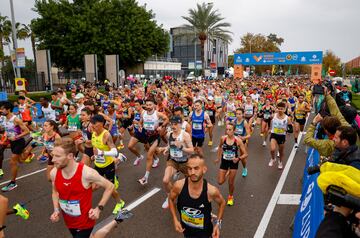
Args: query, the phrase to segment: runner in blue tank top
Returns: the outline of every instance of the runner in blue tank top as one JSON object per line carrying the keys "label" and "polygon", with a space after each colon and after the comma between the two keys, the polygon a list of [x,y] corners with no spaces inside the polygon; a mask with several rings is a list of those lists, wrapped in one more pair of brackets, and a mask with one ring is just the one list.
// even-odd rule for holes
{"label": "runner in blue tank top", "polygon": [[195,152],[200,154],[203,155],[203,152],[202,147],[205,139],[205,135],[206,129],[207,129],[213,126],[210,119],[209,115],[204,111],[202,109],[202,101],[198,100],[194,102],[194,111],[192,111],[189,117],[191,122],[192,130],[192,141],[194,148]]}

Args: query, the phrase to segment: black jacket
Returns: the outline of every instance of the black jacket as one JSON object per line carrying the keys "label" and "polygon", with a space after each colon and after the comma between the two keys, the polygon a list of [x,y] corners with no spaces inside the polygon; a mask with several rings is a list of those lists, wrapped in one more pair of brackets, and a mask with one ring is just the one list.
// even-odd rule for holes
{"label": "black jacket", "polygon": [[351,226],[343,215],[337,212],[328,212],[325,216],[324,220],[321,223],[316,233],[316,238],[357,238],[356,234],[352,232]]}

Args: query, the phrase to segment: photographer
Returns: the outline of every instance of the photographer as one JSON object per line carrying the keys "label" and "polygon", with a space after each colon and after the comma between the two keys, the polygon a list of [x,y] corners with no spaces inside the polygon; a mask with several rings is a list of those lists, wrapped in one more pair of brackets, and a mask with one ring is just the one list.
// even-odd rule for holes
{"label": "photographer", "polygon": [[319,109],[318,108],[318,102],[320,101],[321,95],[324,95],[324,88],[323,88],[321,79],[318,79],[317,83],[313,85],[311,91],[312,89],[313,101],[313,107],[315,111],[315,113],[318,113]]}

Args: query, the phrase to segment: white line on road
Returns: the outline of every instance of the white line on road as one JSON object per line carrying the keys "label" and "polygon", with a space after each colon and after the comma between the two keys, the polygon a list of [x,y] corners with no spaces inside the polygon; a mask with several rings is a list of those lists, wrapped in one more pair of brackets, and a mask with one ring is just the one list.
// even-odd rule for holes
{"label": "white line on road", "polygon": [[301,194],[280,194],[279,198],[278,199],[277,204],[282,205],[299,205],[301,196]]}
{"label": "white line on road", "polygon": [[[262,238],[264,235],[271,218],[272,214],[274,210],[284,185],[292,164],[297,151],[293,146],[293,148],[286,163],[286,165],[283,171],[275,189],[270,200],[261,220],[259,225],[254,236],[254,238]],[[298,144],[299,142],[300,144],[303,133],[300,133],[300,134],[298,138]],[[309,116],[308,116],[305,123],[304,128],[306,128],[306,124],[308,120]]]}
{"label": "white line on road", "polygon": [[[150,191],[143,195],[139,198],[131,203],[127,206],[122,209],[130,211],[132,210],[160,191],[162,189],[154,187],[151,191]],[[114,220],[114,215],[111,215],[99,223],[94,227],[93,233],[95,232],[106,225],[113,220]]]}
{"label": "white line on road", "polygon": [[[16,180],[19,180],[27,177],[41,172],[46,170],[48,168],[44,168],[39,170],[38,170],[28,174],[23,175],[17,178]],[[6,184],[7,184],[11,181],[9,180],[7,181],[3,181],[5,182],[0,183],[0,186]]]}

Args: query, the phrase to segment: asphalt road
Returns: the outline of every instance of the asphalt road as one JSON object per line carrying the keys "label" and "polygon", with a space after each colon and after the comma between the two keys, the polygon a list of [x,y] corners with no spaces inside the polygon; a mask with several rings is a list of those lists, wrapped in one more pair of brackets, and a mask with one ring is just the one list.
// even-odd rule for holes
{"label": "asphalt road", "polygon": [[[267,147],[263,147],[258,128],[256,129],[249,142],[248,176],[245,178],[241,177],[241,168],[238,172],[234,197],[236,204],[232,207],[226,207],[221,233],[221,237],[231,238],[244,237],[253,237],[261,221],[283,171],[276,168],[278,166],[268,167],[270,155],[269,150],[269,142]],[[144,161],[137,168],[132,165],[134,157],[129,151],[125,150],[124,154],[129,155],[129,160],[121,165],[118,171],[120,185],[119,190],[122,198],[129,204],[137,200],[156,187],[162,189],[140,204],[132,210],[134,217],[120,224],[109,237],[146,238],[158,237],[156,238],[183,237],[174,231],[170,214],[167,210],[160,208],[166,196],[162,186],[162,178],[165,167],[165,159],[163,158],[158,168],[152,170],[148,184],[143,187],[136,181],[144,175],[145,165]],[[2,194],[9,198],[9,203],[13,204],[17,202],[26,203],[26,206],[31,213],[29,220],[25,221],[14,215],[7,217],[6,226],[6,236],[18,238],[29,237],[45,238],[52,237],[71,237],[62,220],[54,225],[48,220],[53,210],[51,198],[51,184],[46,180],[45,171],[39,171],[47,166],[34,161],[30,164],[20,164],[19,176],[30,175],[18,180],[18,189]],[[270,216],[270,220],[263,237],[275,238],[292,237],[292,231],[290,227],[298,206],[294,205],[276,205]],[[297,152],[280,194],[301,194],[301,179],[306,158],[305,147],[302,143]],[[205,176],[208,181],[215,185],[219,166],[213,163],[216,155],[207,144],[206,139],[205,156],[209,170]],[[103,211],[98,223],[109,218],[116,202],[111,198]],[[285,162],[287,161],[292,149],[294,141],[292,133],[287,136]],[[9,163],[7,158],[3,165],[5,175],[0,181],[1,187],[9,178]],[[223,127],[217,127],[214,131],[214,147],[217,143],[224,131]],[[226,183],[220,187],[222,194],[226,200],[228,193],[228,188]],[[101,191],[94,192],[93,200],[94,206],[100,200]],[[9,157],[9,151],[6,151],[5,158]],[[216,205],[212,209],[216,212]]]}

